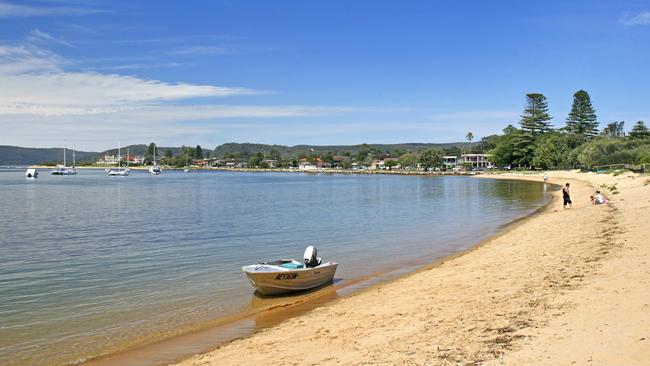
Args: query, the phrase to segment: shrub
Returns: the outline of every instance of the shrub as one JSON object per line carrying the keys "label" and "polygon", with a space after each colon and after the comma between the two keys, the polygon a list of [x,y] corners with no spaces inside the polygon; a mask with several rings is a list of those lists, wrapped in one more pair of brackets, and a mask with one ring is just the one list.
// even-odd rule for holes
{"label": "shrub", "polygon": [[635,163],[650,163],[650,140],[625,140],[621,138],[598,138],[583,144],[572,152],[580,163],[587,166],[616,164]]}

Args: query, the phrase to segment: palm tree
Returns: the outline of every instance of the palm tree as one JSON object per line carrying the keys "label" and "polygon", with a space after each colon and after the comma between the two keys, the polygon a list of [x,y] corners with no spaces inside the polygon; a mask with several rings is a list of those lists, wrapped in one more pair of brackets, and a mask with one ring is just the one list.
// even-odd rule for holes
{"label": "palm tree", "polygon": [[474,137],[472,132],[471,131],[467,133],[466,137],[469,143],[469,153],[471,153],[471,141],[472,141]]}

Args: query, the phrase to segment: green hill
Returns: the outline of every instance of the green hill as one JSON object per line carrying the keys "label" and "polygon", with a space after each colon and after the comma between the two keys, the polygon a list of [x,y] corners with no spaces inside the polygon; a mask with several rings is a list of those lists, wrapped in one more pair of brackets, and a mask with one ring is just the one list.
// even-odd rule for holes
{"label": "green hill", "polygon": [[[40,164],[46,162],[63,162],[63,148],[28,148],[13,146],[0,146],[0,165],[25,165]],[[76,151],[75,153],[77,162],[82,163],[80,162],[94,161],[99,154],[95,152]],[[66,158],[70,164],[72,161],[72,151],[67,149]]]}
{"label": "green hill", "polygon": [[[467,143],[456,142],[458,143],[418,143],[384,144],[340,145],[298,145],[292,146],[246,143],[228,143],[218,146],[210,153],[214,157],[221,158],[232,157],[245,159],[259,152],[267,156],[278,155],[283,159],[294,159],[301,156],[314,155],[323,155],[329,153],[337,155],[356,155],[363,149],[382,154],[398,154],[436,148],[451,151],[457,150],[461,146],[467,146]],[[63,161],[63,148],[28,148],[13,146],[0,146],[0,165],[29,165]],[[79,164],[94,162],[104,154],[117,155],[119,149],[116,147],[102,152],[94,152],[76,151],[76,160]],[[139,144],[122,147],[121,152],[123,156],[128,152],[133,155],[144,155],[148,146],[144,144]],[[157,156],[163,156],[167,150],[171,150],[173,155],[178,155],[183,147],[157,147]],[[68,150],[66,155],[68,163],[72,163],[72,151]],[[208,148],[204,148],[204,152],[211,152]],[[481,143],[474,143],[471,145],[476,146]]]}

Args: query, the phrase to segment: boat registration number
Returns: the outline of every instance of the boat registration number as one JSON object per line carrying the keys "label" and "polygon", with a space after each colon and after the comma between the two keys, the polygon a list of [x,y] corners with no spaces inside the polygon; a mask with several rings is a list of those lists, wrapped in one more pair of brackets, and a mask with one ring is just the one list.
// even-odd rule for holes
{"label": "boat registration number", "polygon": [[298,277],[298,274],[296,273],[280,273],[282,274],[278,274],[275,279],[278,280],[290,280],[294,279]]}

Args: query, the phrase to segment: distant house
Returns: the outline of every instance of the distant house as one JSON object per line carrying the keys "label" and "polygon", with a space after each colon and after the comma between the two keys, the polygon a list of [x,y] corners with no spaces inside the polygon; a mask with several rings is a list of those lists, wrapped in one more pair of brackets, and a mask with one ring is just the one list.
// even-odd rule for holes
{"label": "distant house", "polygon": [[196,160],[192,160],[192,165],[195,166],[205,168],[210,166],[210,159],[194,159]]}
{"label": "distant house", "polygon": [[384,169],[384,161],[382,160],[373,160],[370,164],[369,169],[373,170],[377,170]]}
{"label": "distant house", "polygon": [[446,167],[450,167],[452,168],[457,166],[458,164],[458,157],[456,156],[444,156],[442,157],[443,161],[443,165]]}
{"label": "distant house", "polygon": [[318,156],[313,160],[315,160],[315,164],[317,167],[318,168],[322,168],[324,165],[324,160],[319,156]]}
{"label": "distant house", "polygon": [[[383,156],[378,159],[373,160],[370,164],[369,169],[373,170],[377,170],[390,169],[391,165],[395,167],[399,168],[399,158],[391,157],[388,156],[388,155],[384,155],[386,156]],[[386,164],[390,162],[392,163],[388,164]]]}
{"label": "distant house", "polygon": [[341,168],[343,165],[351,160],[351,158],[346,156],[336,155],[337,156],[333,156],[332,161],[331,167]]}
{"label": "distant house", "polygon": [[277,166],[277,160],[270,159],[266,159],[262,161],[266,163],[267,163],[270,169],[271,168],[276,168]]}
{"label": "distant house", "polygon": [[470,166],[470,164],[472,168],[492,168],[493,166],[492,162],[489,160],[491,156],[490,154],[462,154],[460,160],[461,164]]}
{"label": "distant house", "polygon": [[97,164],[113,165],[117,165],[119,160],[118,157],[119,156],[106,154],[105,155],[101,157],[97,160]]}
{"label": "distant house", "polygon": [[222,166],[228,168],[236,168],[237,166],[237,160],[236,160],[232,158],[227,158],[225,159],[219,160],[217,163],[218,166]]}
{"label": "distant house", "polygon": [[306,160],[300,162],[298,168],[300,170],[317,170],[318,166]]}
{"label": "distant house", "polygon": [[223,161],[216,158],[205,158],[201,159],[193,159],[192,161],[192,165],[206,168],[211,167],[218,166],[223,163]]}
{"label": "distant house", "polygon": [[401,169],[401,165],[399,163],[399,158],[395,157],[385,157],[383,160],[384,164],[384,168],[389,169],[391,169],[391,166],[397,169]]}
{"label": "distant house", "polygon": [[145,158],[144,160],[144,156],[127,154],[124,158],[124,160],[125,160],[132,164],[144,164]]}

